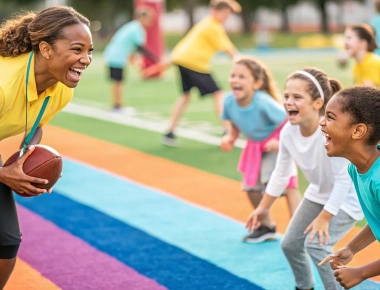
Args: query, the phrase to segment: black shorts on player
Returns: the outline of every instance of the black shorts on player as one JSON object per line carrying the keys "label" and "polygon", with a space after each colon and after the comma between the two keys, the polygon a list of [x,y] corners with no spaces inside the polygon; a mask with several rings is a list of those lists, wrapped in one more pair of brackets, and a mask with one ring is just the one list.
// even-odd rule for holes
{"label": "black shorts on player", "polygon": [[212,94],[220,90],[216,83],[210,74],[204,73],[200,73],[178,65],[180,73],[182,85],[182,89],[183,93],[189,93],[192,88],[194,87],[198,89],[200,93],[201,97],[203,97],[209,94]]}
{"label": "black shorts on player", "polygon": [[109,67],[109,76],[111,80],[116,81],[118,82],[123,81],[123,69],[121,68]]}

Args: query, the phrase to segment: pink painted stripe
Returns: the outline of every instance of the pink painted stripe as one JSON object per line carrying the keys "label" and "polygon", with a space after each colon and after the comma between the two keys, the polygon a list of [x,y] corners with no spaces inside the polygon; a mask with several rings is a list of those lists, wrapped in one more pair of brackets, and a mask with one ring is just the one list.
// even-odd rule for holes
{"label": "pink painted stripe", "polygon": [[55,225],[23,207],[19,205],[17,205],[23,239],[19,253],[19,257],[61,288],[74,290],[77,289],[128,289],[151,290],[162,290],[167,288],[160,285],[155,281],[144,276],[112,257],[104,253],[99,251],[80,239],[61,229]]}

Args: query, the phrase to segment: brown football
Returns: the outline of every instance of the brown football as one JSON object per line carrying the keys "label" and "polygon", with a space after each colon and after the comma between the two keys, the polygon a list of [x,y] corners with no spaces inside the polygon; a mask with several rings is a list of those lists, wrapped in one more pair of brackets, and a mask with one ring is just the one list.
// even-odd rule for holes
{"label": "brown football", "polygon": [[[32,183],[32,185],[39,188],[48,189],[52,188],[54,184],[58,181],[62,172],[63,163],[61,157],[58,152],[54,149],[48,146],[44,145],[34,145],[35,147],[34,151],[31,154],[25,161],[23,165],[23,170],[26,175],[43,179],[47,179],[49,181],[48,184],[36,184]],[[5,162],[4,167],[9,165],[16,161],[19,155],[19,151],[15,153]],[[30,195],[15,192],[18,194],[25,197],[30,197]]]}

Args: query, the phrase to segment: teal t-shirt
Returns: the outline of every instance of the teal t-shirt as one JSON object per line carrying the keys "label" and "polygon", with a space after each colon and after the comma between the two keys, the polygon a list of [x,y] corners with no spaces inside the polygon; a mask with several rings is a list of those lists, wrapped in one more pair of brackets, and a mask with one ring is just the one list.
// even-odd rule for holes
{"label": "teal t-shirt", "polygon": [[[376,41],[377,45],[380,46],[380,18],[380,14],[377,14],[371,19],[370,24],[375,31],[376,39]],[[374,52],[379,55],[380,55],[380,47],[379,47],[374,51]]]}
{"label": "teal t-shirt", "polygon": [[261,141],[267,139],[286,119],[286,112],[283,106],[271,96],[265,92],[257,90],[254,95],[251,103],[246,107],[240,107],[232,92],[227,93],[224,100],[224,106],[222,115],[222,119],[230,121],[238,128],[240,132],[244,134],[246,138],[255,141]]}
{"label": "teal t-shirt", "polygon": [[142,46],[144,43],[146,38],[146,34],[144,29],[140,22],[135,20],[128,23],[122,26],[115,34],[112,38],[110,42],[106,47],[103,55],[107,64],[111,67],[118,68],[124,68],[125,65],[131,53],[132,53],[136,50],[137,46]]}
{"label": "teal t-shirt", "polygon": [[359,201],[361,205],[363,212],[372,231],[377,240],[380,241],[380,156],[368,171],[368,172],[364,174],[360,174],[355,166],[351,163],[348,168],[349,175],[350,175],[355,186]]}

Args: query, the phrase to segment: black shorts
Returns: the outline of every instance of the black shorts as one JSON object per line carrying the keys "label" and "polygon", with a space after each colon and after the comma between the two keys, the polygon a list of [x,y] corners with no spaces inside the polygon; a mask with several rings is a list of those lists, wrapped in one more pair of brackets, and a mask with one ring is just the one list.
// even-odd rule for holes
{"label": "black shorts", "polygon": [[189,93],[192,88],[195,87],[198,89],[202,97],[208,94],[212,94],[220,90],[216,83],[210,74],[202,73],[197,72],[184,67],[178,65],[180,73],[183,93]]}
{"label": "black shorts", "polygon": [[[0,183],[0,259],[11,259],[17,256],[18,249],[21,242],[21,236],[13,193],[7,185]],[[0,156],[0,166],[2,166],[2,161]]]}
{"label": "black shorts", "polygon": [[122,81],[123,79],[123,69],[119,68],[109,67],[109,69],[110,75],[109,75],[112,80],[117,81]]}

